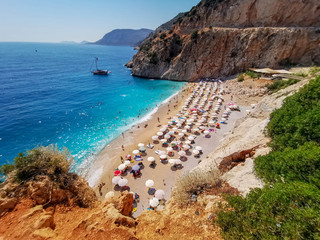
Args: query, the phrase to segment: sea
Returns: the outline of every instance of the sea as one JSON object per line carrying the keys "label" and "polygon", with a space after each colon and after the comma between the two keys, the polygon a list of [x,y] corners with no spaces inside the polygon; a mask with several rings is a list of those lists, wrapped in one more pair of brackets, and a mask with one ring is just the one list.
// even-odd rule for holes
{"label": "sea", "polygon": [[[73,158],[72,170],[84,175],[94,161],[101,150],[112,141],[135,124],[148,119],[160,104],[175,94],[183,87],[184,83],[164,80],[143,79],[131,76],[131,71],[124,66],[133,56],[137,52],[131,47],[52,43],[42,43],[0,42],[0,164],[12,163],[16,155],[38,146],[57,145],[58,149],[68,148]],[[98,76],[91,73],[95,66],[94,61],[98,57],[98,68],[107,69],[112,72],[107,76]]]}

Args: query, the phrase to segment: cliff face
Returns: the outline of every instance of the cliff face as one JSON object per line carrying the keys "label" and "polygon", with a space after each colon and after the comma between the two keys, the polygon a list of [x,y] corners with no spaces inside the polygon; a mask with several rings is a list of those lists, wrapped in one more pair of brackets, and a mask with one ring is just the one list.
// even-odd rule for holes
{"label": "cliff face", "polygon": [[272,0],[268,1],[260,0],[203,0],[175,23],[170,30],[148,38],[133,59],[128,65],[132,70],[133,75],[142,77],[178,80],[195,80],[202,77],[213,77],[226,76],[243,71],[250,67],[268,67],[277,68],[291,63],[310,64],[320,62],[320,27],[320,2],[316,0],[305,1],[301,0]]}

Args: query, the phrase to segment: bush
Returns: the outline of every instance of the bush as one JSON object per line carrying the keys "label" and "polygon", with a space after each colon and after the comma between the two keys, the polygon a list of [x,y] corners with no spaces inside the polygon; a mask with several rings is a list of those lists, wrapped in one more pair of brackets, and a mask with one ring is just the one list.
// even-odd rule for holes
{"label": "bush", "polygon": [[174,194],[175,201],[178,205],[183,206],[189,202],[191,197],[193,193],[197,193],[202,191],[216,184],[220,181],[221,181],[219,171],[217,170],[211,170],[207,172],[199,171],[193,171],[187,174],[182,176],[177,182],[175,187]]}
{"label": "bush", "polygon": [[252,71],[247,70],[245,73],[246,75],[251,77],[252,78],[256,79],[261,78],[259,77],[261,76],[256,73]]}
{"label": "bush", "polygon": [[298,149],[287,148],[283,151],[276,151],[272,152],[265,156],[261,156],[255,159],[255,170],[258,175],[266,181],[272,184],[279,182],[302,181],[308,182],[313,184],[320,188],[320,146],[312,142],[308,142],[303,145],[297,148]]}
{"label": "bush", "polygon": [[316,76],[320,75],[320,67],[316,66],[314,66],[310,68],[309,73],[310,75],[315,77]]}
{"label": "bush", "polygon": [[289,79],[287,80],[273,80],[275,81],[271,84],[267,84],[266,86],[268,89],[269,90],[273,92],[273,93],[285,88],[292,85],[297,83],[298,82],[300,81],[296,79]]}
{"label": "bush", "polygon": [[218,224],[222,230],[222,235],[227,239],[315,239],[319,239],[320,235],[319,229],[320,223],[320,192],[318,188],[309,184],[300,182],[293,182],[290,184],[277,184],[272,187],[267,186],[262,189],[256,189],[251,191],[246,198],[229,196],[227,199],[228,205],[222,211],[218,213]]}
{"label": "bush", "polygon": [[198,30],[194,30],[196,31],[192,32],[191,36],[191,40],[196,40],[198,37]]}
{"label": "bush", "polygon": [[167,34],[166,36],[166,33],[161,33],[160,38],[161,40],[162,38],[162,40],[166,38]]}
{"label": "bush", "polygon": [[41,175],[49,176],[51,180],[55,180],[61,175],[69,173],[71,161],[70,155],[66,149],[62,153],[55,146],[51,145],[47,147],[40,147],[28,150],[26,154],[20,152],[17,157],[14,159],[14,163],[11,165],[5,164],[0,167],[0,174],[7,175],[13,173],[15,176],[16,181],[20,182],[34,179],[36,176]]}
{"label": "bush", "polygon": [[239,74],[241,75],[238,75],[237,80],[238,82],[242,82],[246,79],[244,79],[244,74]]}
{"label": "bush", "polygon": [[149,55],[148,53],[149,61],[151,64],[156,64],[160,61],[159,60],[156,52],[151,52]]}
{"label": "bush", "polygon": [[267,127],[269,135],[273,138],[271,145],[274,150],[282,150],[287,147],[297,148],[299,146],[309,141],[313,141],[320,144],[320,76],[315,79],[310,81],[310,83],[302,88],[299,92],[285,99],[283,106],[279,109],[273,112],[270,117],[270,121]]}

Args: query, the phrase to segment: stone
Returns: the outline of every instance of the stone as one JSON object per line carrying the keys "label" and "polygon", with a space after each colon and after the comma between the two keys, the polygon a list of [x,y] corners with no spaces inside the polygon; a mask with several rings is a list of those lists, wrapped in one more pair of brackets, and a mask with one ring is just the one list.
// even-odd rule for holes
{"label": "stone", "polygon": [[4,198],[0,199],[0,216],[5,213],[11,211],[16,205],[18,201],[16,198]]}
{"label": "stone", "polygon": [[38,219],[35,223],[34,225],[34,229],[50,228],[53,229],[55,228],[55,225],[53,215],[49,213],[49,214],[45,212],[46,213],[41,214]]}

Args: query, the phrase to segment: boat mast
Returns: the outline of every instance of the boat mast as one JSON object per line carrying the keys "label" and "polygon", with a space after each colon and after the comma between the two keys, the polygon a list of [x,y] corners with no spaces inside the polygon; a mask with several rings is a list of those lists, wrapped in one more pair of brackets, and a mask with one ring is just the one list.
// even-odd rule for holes
{"label": "boat mast", "polygon": [[97,64],[98,58],[96,56],[95,60],[96,66],[96,70],[98,70]]}

